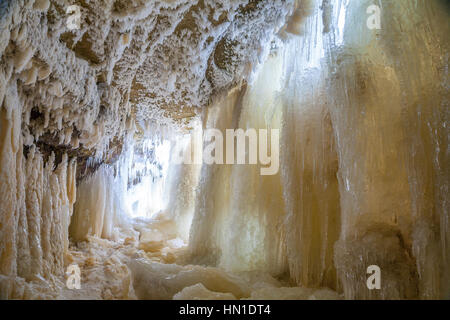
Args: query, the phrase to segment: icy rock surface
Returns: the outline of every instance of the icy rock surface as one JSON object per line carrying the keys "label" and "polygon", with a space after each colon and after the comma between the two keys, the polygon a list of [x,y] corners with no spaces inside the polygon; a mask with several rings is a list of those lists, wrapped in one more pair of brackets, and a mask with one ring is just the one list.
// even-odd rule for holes
{"label": "icy rock surface", "polygon": [[211,291],[206,289],[204,285],[200,283],[189,287],[185,288],[173,296],[173,300],[234,300],[236,299],[234,295],[230,293],[220,293]]}
{"label": "icy rock surface", "polygon": [[244,282],[237,277],[215,268],[206,268],[198,266],[193,266],[183,267],[178,265],[172,264],[149,263],[145,261],[136,260],[131,262],[129,266],[132,271],[134,287],[136,294],[139,299],[170,299],[178,292],[184,288],[189,287],[198,283],[202,283],[208,290],[225,293],[230,293],[239,299],[250,295],[249,289]]}
{"label": "icy rock surface", "polygon": [[128,264],[133,276],[133,284],[137,298],[144,299],[205,300],[212,299],[223,300],[246,299],[290,299],[303,300],[312,299],[329,300],[342,299],[337,293],[327,289],[311,289],[295,287],[282,287],[280,283],[266,274],[260,274],[256,276],[251,274],[227,272],[219,268],[195,266],[191,265],[179,266],[181,265],[156,263],[145,259],[133,259]]}

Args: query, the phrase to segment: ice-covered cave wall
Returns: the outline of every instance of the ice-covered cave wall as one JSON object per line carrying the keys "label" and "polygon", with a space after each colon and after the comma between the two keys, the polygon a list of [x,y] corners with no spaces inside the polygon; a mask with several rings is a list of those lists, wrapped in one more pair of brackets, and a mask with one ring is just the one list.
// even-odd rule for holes
{"label": "ice-covered cave wall", "polygon": [[[24,129],[25,143],[41,142],[52,147],[64,147],[78,150],[77,155],[90,155],[105,156],[103,152],[114,154],[135,121],[144,122],[157,120],[161,123],[185,123],[200,113],[214,94],[237,83],[249,70],[249,65],[254,64],[266,55],[265,45],[283,25],[286,18],[293,10],[294,0],[260,1],[241,0],[237,1],[151,1],[129,0],[91,1],[32,1],[8,0],[0,3],[1,21],[2,92],[9,82],[18,81],[26,107],[24,113],[27,125]],[[68,28],[74,16],[65,12],[72,4],[80,9],[79,28]]]}
{"label": "ice-covered cave wall", "polygon": [[[71,227],[73,237],[81,239],[88,234],[113,236],[111,207],[120,212],[122,204],[105,184],[118,182],[115,164],[127,150],[129,136],[139,142],[151,125],[189,128],[191,121],[197,121],[212,97],[239,82],[250,70],[249,66],[264,59],[266,43],[271,41],[293,9],[294,0],[260,1],[241,0],[231,1],[190,0],[170,1],[118,0],[100,1],[53,0],[6,0],[0,2],[0,109],[1,113],[0,186],[2,192],[0,234],[1,297],[32,297],[23,284],[25,280],[49,278],[60,275],[64,264],[64,252],[68,244],[68,226],[71,218],[84,222]],[[73,12],[66,12],[70,5],[76,5],[81,14],[79,28],[69,28]],[[197,174],[188,167],[179,166],[171,172],[190,172],[194,182]],[[193,191],[187,191],[184,202],[192,207]],[[173,216],[180,216],[182,205],[173,205]],[[178,222],[177,228],[187,237],[186,225]],[[73,215],[73,211],[82,213],[90,223]],[[74,207],[76,195],[82,198]],[[187,174],[182,177],[190,185]],[[102,201],[93,201],[96,194]],[[178,177],[168,176],[171,181]]]}
{"label": "ice-covered cave wall", "polygon": [[[367,27],[368,9],[374,1],[337,1],[313,1],[295,13],[286,31],[300,36],[287,36],[277,53],[262,65],[253,82],[223,98],[207,114],[208,126],[219,128],[281,128],[281,169],[279,174],[269,178],[259,175],[256,166],[230,166],[216,165],[203,167],[191,233],[190,245],[193,262],[219,266],[231,271],[258,270],[280,276],[288,272],[291,280],[301,286],[317,287],[326,286],[344,293],[347,299],[388,298],[447,298],[450,290],[448,272],[449,268],[448,155],[448,7],[445,1],[376,1],[381,9],[381,29],[372,30]],[[368,290],[366,286],[367,268],[371,264],[382,268],[382,290]]]}
{"label": "ice-covered cave wall", "polygon": [[44,155],[34,146],[24,147],[21,131],[22,125],[22,109],[15,85],[7,88],[0,114],[1,129],[0,134],[0,168],[2,203],[0,207],[0,239],[1,243],[0,258],[0,294],[3,298],[11,296],[22,297],[32,297],[22,282],[35,280],[43,276],[48,278],[53,275],[60,276],[64,273],[65,258],[68,248],[68,235],[70,220],[73,210],[73,205],[76,199],[76,161],[68,159],[67,154],[63,155],[56,166],[55,157],[53,153],[44,161]]}

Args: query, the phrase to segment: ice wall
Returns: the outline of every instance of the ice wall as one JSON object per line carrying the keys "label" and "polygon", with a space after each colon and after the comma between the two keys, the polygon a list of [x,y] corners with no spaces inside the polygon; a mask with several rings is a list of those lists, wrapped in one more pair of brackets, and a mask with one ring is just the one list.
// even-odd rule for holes
{"label": "ice wall", "polygon": [[[203,166],[201,173],[195,214],[191,230],[190,245],[194,262],[212,264],[231,271],[264,270],[279,275],[286,271],[286,255],[282,240],[284,235],[283,220],[284,206],[279,172],[272,176],[260,176],[260,165],[231,165],[213,164]],[[236,89],[220,99],[208,112],[204,127],[221,130],[224,137],[226,136],[225,130],[235,128],[280,129],[280,109],[278,109],[277,92],[281,85],[276,79],[280,80],[281,60],[272,58],[266,63],[252,87],[246,90],[245,86]],[[215,141],[207,141],[208,144]]]}
{"label": "ice wall", "polygon": [[[360,26],[368,16],[365,12],[372,2],[364,1],[341,3],[346,9],[343,44],[336,43],[336,29],[326,36],[328,75],[326,95],[330,98],[329,108],[335,133],[339,162],[339,184],[342,216],[341,237],[336,246],[336,264],[347,298],[436,298],[445,296],[450,290],[447,276],[449,251],[448,199],[448,130],[445,125],[448,120],[448,22],[448,8],[443,1],[381,1],[381,30],[371,30]],[[384,273],[385,287],[380,291],[368,292],[357,278],[362,276],[367,263],[379,264]],[[336,21],[338,16],[333,16],[331,22]]]}
{"label": "ice wall", "polygon": [[340,234],[341,217],[339,188],[337,179],[338,161],[332,123],[324,91],[325,85],[322,71],[320,67],[320,60],[323,52],[319,41],[315,46],[310,44],[311,39],[317,38],[321,39],[322,21],[315,15],[305,20],[312,35],[302,39],[293,39],[284,52],[280,52],[285,62],[285,86],[282,93],[283,127],[281,143],[282,177],[286,207],[285,225],[286,229],[286,242],[291,278],[300,284],[311,287],[324,286],[337,290],[338,286],[333,258],[333,247]]}
{"label": "ice wall", "polygon": [[96,171],[94,175],[86,179],[78,186],[77,193],[78,200],[76,203],[73,217],[70,226],[70,236],[75,241],[86,241],[88,236],[93,236],[102,237],[108,239],[115,239],[117,235],[114,233],[114,229],[118,224],[123,206],[121,206],[121,197],[116,197],[116,189],[121,184],[114,180],[113,172],[113,168],[107,166],[103,166]]}
{"label": "ice wall", "polygon": [[174,157],[187,158],[194,160],[197,153],[202,150],[203,143],[201,131],[201,123],[197,123],[193,130],[190,134],[180,134],[172,139],[172,144],[170,162],[168,172],[166,189],[163,191],[168,195],[166,196],[167,206],[164,211],[167,218],[172,220],[176,226],[178,236],[187,243],[189,239],[189,235],[195,209],[197,189],[198,182],[202,165],[197,163],[188,164],[178,160]]}
{"label": "ice wall", "polygon": [[[205,126],[212,128],[281,128],[281,173],[270,178],[258,176],[256,167],[219,165],[204,166],[201,173],[195,214],[191,231],[190,246],[193,261],[222,267],[233,271],[255,269],[279,275],[288,270],[291,280],[302,286],[317,287],[324,286],[343,291],[347,299],[440,298],[447,296],[450,290],[448,277],[449,235],[447,192],[448,188],[448,131],[445,126],[448,119],[448,9],[443,1],[378,1],[381,11],[381,29],[369,30],[367,9],[375,3],[371,1],[299,1],[296,13],[280,35],[285,40],[276,53],[257,70],[253,81],[219,101],[209,109]],[[366,268],[371,265],[381,266],[383,283],[381,290],[368,290]]]}
{"label": "ice wall", "polygon": [[296,38],[285,44],[273,41],[271,53],[264,64],[257,68],[251,82],[236,89],[209,108],[204,127],[221,129],[225,137],[225,130],[230,128],[281,129],[280,150],[281,169],[274,176],[260,176],[260,165],[206,165],[202,169],[194,219],[190,239],[193,261],[216,265],[231,271],[261,270],[279,276],[289,273],[292,280],[302,285],[336,287],[336,278],[333,262],[333,246],[338,237],[339,229],[339,196],[336,176],[337,160],[330,118],[325,103],[316,102],[320,99],[321,71],[318,67],[320,56],[311,57],[308,45],[321,31],[317,26],[320,21],[313,22],[316,17],[309,18],[312,3],[307,11],[301,6],[295,22],[290,23],[290,30],[303,27],[308,21],[310,29],[317,32],[310,37]]}

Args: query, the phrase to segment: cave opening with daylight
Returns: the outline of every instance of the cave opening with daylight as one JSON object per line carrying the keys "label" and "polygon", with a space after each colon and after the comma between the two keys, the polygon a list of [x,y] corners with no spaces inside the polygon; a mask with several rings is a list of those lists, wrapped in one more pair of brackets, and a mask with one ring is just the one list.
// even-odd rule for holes
{"label": "cave opening with daylight", "polygon": [[[114,299],[235,300],[450,299],[449,154],[448,150],[449,84],[448,75],[450,6],[446,0],[156,0],[2,0],[0,6],[0,299]],[[381,278],[373,282],[367,277],[378,272]]]}
{"label": "cave opening with daylight", "polygon": [[171,143],[167,140],[159,141],[151,138],[144,138],[140,146],[133,146],[132,151],[128,154],[129,158],[125,161],[124,165],[128,165],[128,177],[126,197],[126,202],[128,205],[128,213],[131,218],[139,217],[150,218],[165,209],[167,204],[165,195],[167,183],[167,179],[170,157]]}

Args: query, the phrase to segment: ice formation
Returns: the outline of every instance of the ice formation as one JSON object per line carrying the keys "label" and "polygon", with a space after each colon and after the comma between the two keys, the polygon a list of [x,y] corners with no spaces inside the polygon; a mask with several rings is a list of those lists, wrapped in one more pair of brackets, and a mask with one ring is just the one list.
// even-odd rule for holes
{"label": "ice formation", "polygon": [[10,83],[6,89],[0,114],[1,128],[0,142],[1,158],[0,165],[2,203],[1,207],[0,222],[1,249],[0,253],[1,291],[1,297],[34,297],[32,292],[28,292],[24,286],[18,287],[14,285],[15,281],[53,281],[53,276],[61,276],[64,272],[65,261],[69,246],[68,229],[73,210],[73,205],[76,199],[76,163],[75,159],[69,161],[67,154],[63,154],[56,165],[55,156],[52,152],[44,164],[44,157],[35,146],[25,147],[21,132],[22,124],[22,107],[15,83]]}
{"label": "ice formation", "polygon": [[[7,0],[0,3],[0,298],[13,299],[415,299],[450,298],[450,239],[448,203],[448,104],[449,6],[444,0],[229,0],[184,0],[162,1],[126,0],[89,1],[49,0]],[[177,164],[172,160],[178,151],[190,157],[204,146],[202,128],[229,129],[280,129],[280,170],[276,175],[260,176],[261,165]],[[368,290],[366,268],[377,264],[382,271],[382,290]],[[66,288],[67,267],[76,263],[82,271],[81,290]],[[68,28],[66,7],[76,4],[81,12],[80,28]],[[380,6],[380,28],[368,28],[369,6]]]}
{"label": "ice formation", "polygon": [[[278,127],[282,129],[282,169],[278,176],[267,179],[256,174],[256,167],[233,166],[203,167],[190,241],[192,261],[219,266],[229,271],[260,270],[278,276],[288,271],[291,279],[301,286],[314,287],[325,286],[343,292],[348,299],[379,298],[435,298],[447,296],[449,289],[448,275],[449,234],[447,193],[448,189],[447,148],[448,85],[446,80],[448,57],[448,42],[440,25],[448,17],[442,2],[383,1],[383,29],[371,31],[365,25],[366,10],[371,1],[317,1],[302,9],[303,17],[297,12],[285,32],[304,35],[286,40],[278,51],[262,65],[253,82],[226,97],[209,111],[207,119],[212,127]],[[366,268],[374,263],[383,270],[385,285],[381,290],[369,291],[366,286]]]}

